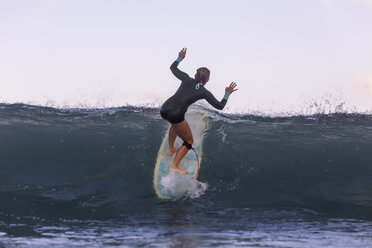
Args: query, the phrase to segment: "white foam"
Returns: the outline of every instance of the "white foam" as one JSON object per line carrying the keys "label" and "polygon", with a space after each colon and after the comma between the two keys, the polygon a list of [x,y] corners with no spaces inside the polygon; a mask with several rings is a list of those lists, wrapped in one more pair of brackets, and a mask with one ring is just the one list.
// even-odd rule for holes
{"label": "white foam", "polygon": [[208,187],[207,183],[200,182],[195,179],[190,175],[183,175],[177,172],[171,171],[168,175],[163,177],[160,182],[162,189],[163,193],[176,197],[181,195],[185,195],[185,194],[191,198],[197,198],[204,194]]}

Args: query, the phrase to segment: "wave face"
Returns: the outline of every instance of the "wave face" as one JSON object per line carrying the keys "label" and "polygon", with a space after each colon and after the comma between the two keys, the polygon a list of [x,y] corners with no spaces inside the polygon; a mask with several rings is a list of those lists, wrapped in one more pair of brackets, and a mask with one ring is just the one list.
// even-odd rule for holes
{"label": "wave face", "polygon": [[[0,212],[18,216],[38,216],[45,218],[109,219],[122,214],[150,210],[154,205],[163,203],[154,193],[152,176],[158,150],[168,125],[160,116],[158,109],[131,107],[89,110],[79,109],[65,110],[19,104],[1,104],[0,109],[0,207]],[[198,199],[183,199],[183,201],[194,201],[203,206],[220,206],[226,208],[294,208],[307,209],[328,214],[342,214],[346,216],[356,216],[372,217],[372,115],[344,114],[282,117],[278,118],[249,115],[222,115],[200,107],[197,109],[207,115],[209,127],[204,136],[203,159],[198,180],[208,184],[208,189]]]}

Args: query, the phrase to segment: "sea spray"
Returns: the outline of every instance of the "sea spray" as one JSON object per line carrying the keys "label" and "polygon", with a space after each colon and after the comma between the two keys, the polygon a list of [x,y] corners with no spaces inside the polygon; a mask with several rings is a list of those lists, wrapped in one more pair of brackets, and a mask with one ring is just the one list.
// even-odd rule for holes
{"label": "sea spray", "polygon": [[207,183],[200,182],[195,179],[190,175],[183,175],[174,171],[170,171],[168,175],[163,177],[160,182],[162,186],[162,193],[176,197],[180,195],[187,195],[192,198],[197,198],[204,194],[208,187]]}

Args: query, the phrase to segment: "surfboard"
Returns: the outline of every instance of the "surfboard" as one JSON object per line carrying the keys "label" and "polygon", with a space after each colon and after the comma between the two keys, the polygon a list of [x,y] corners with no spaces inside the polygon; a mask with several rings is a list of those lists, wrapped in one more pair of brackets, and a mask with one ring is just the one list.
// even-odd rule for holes
{"label": "surfboard", "polygon": [[[202,146],[203,138],[207,125],[207,121],[203,114],[196,111],[191,111],[186,114],[185,118],[188,122],[193,135],[194,142],[193,147],[198,155],[198,158],[193,150],[189,150],[185,157],[180,162],[179,167],[187,172],[186,176],[173,171],[168,171],[176,155],[168,156],[168,151],[169,145],[168,140],[168,136],[170,125],[169,125],[162,142],[158,154],[154,171],[154,177],[153,182],[155,191],[158,197],[162,199],[177,199],[189,193],[193,185],[190,180],[191,179],[196,180],[198,175],[202,158]],[[175,147],[180,147],[183,142],[178,136],[175,142]]]}

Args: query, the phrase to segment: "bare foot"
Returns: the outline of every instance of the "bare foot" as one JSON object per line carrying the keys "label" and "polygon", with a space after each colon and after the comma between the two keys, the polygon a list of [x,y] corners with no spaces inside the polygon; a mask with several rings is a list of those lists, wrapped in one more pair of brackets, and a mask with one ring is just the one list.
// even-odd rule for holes
{"label": "bare foot", "polygon": [[172,147],[174,148],[168,150],[168,156],[171,156],[175,153],[180,149],[180,147],[176,148]]}
{"label": "bare foot", "polygon": [[169,169],[170,171],[174,171],[179,173],[182,174],[187,174],[187,172],[186,171],[181,169],[177,167],[171,166]]}

